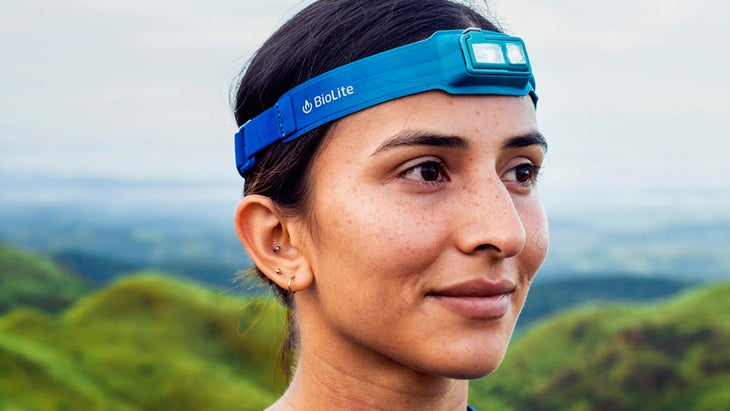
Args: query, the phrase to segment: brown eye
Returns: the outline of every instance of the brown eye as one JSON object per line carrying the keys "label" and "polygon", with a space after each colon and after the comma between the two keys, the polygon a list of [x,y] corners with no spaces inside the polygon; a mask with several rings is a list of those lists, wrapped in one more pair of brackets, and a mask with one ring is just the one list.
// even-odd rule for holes
{"label": "brown eye", "polygon": [[430,162],[420,166],[420,172],[421,176],[424,181],[438,181],[441,174],[441,168],[440,164],[434,162]]}
{"label": "brown eye", "polygon": [[525,187],[532,187],[537,183],[540,167],[531,163],[524,163],[509,170],[501,179],[506,183],[512,182]]}
{"label": "brown eye", "polygon": [[448,180],[445,175],[442,163],[435,161],[426,161],[411,168],[402,173],[400,177],[410,180],[414,180],[424,182],[436,182]]}
{"label": "brown eye", "polygon": [[534,166],[526,164],[515,168],[515,178],[517,182],[523,183],[527,183],[533,181],[534,170]]}

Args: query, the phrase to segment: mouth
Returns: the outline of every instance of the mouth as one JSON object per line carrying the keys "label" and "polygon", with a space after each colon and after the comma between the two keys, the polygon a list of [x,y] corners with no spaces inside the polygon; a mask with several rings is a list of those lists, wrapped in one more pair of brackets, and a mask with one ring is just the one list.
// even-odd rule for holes
{"label": "mouth", "polygon": [[458,315],[471,319],[497,319],[506,315],[509,310],[512,296],[515,289],[515,284],[509,280],[489,281],[480,279],[464,282],[428,293],[426,297],[440,304]]}

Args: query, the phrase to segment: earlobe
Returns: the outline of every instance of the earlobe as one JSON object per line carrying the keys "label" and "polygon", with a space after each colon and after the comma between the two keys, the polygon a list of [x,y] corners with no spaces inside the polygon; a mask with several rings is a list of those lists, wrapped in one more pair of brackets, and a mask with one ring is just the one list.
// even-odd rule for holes
{"label": "earlobe", "polygon": [[283,217],[272,200],[268,197],[257,195],[247,195],[239,202],[235,214],[234,223],[239,239],[253,262],[263,274],[280,287],[293,293],[307,288],[313,282],[313,274],[307,256],[300,248],[300,243],[291,237],[297,230],[298,225],[289,218]]}

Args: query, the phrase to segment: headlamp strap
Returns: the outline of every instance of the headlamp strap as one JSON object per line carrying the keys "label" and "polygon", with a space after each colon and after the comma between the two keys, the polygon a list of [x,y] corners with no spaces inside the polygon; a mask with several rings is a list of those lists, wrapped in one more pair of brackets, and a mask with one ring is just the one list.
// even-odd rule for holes
{"label": "headlamp strap", "polygon": [[430,90],[441,90],[451,94],[488,94],[522,96],[530,94],[537,101],[531,69],[522,40],[500,33],[472,29],[464,31],[458,30],[439,31],[427,39],[390,50],[344,65],[309,80],[286,92],[275,105],[241,126],[235,136],[237,167],[242,176],[254,163],[256,154],[276,141],[288,142],[317,127],[350,114],[389,100]]}

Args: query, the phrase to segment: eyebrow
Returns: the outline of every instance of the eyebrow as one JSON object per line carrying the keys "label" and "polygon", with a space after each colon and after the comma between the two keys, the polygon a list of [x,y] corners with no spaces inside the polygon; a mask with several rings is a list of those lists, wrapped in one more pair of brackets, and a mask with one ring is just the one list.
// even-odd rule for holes
{"label": "eyebrow", "polygon": [[409,146],[428,146],[452,148],[465,149],[469,147],[468,141],[463,137],[448,135],[442,135],[434,132],[414,130],[405,130],[386,140],[371,154],[375,155],[381,152],[400,147]]}
{"label": "eyebrow", "polygon": [[[381,152],[404,146],[417,146],[421,145],[439,147],[465,149],[469,148],[469,144],[468,140],[462,137],[449,135],[442,135],[434,132],[414,130],[406,130],[399,133],[380,144],[371,156],[373,156]],[[542,147],[545,152],[548,148],[547,139],[539,132],[534,130],[527,133],[509,138],[503,145],[503,149],[515,149],[534,145],[538,145]]]}
{"label": "eyebrow", "polygon": [[503,145],[503,149],[512,149],[525,147],[534,145],[538,145],[542,147],[545,152],[548,150],[548,146],[546,138],[539,132],[534,130],[527,133],[509,138]]}

